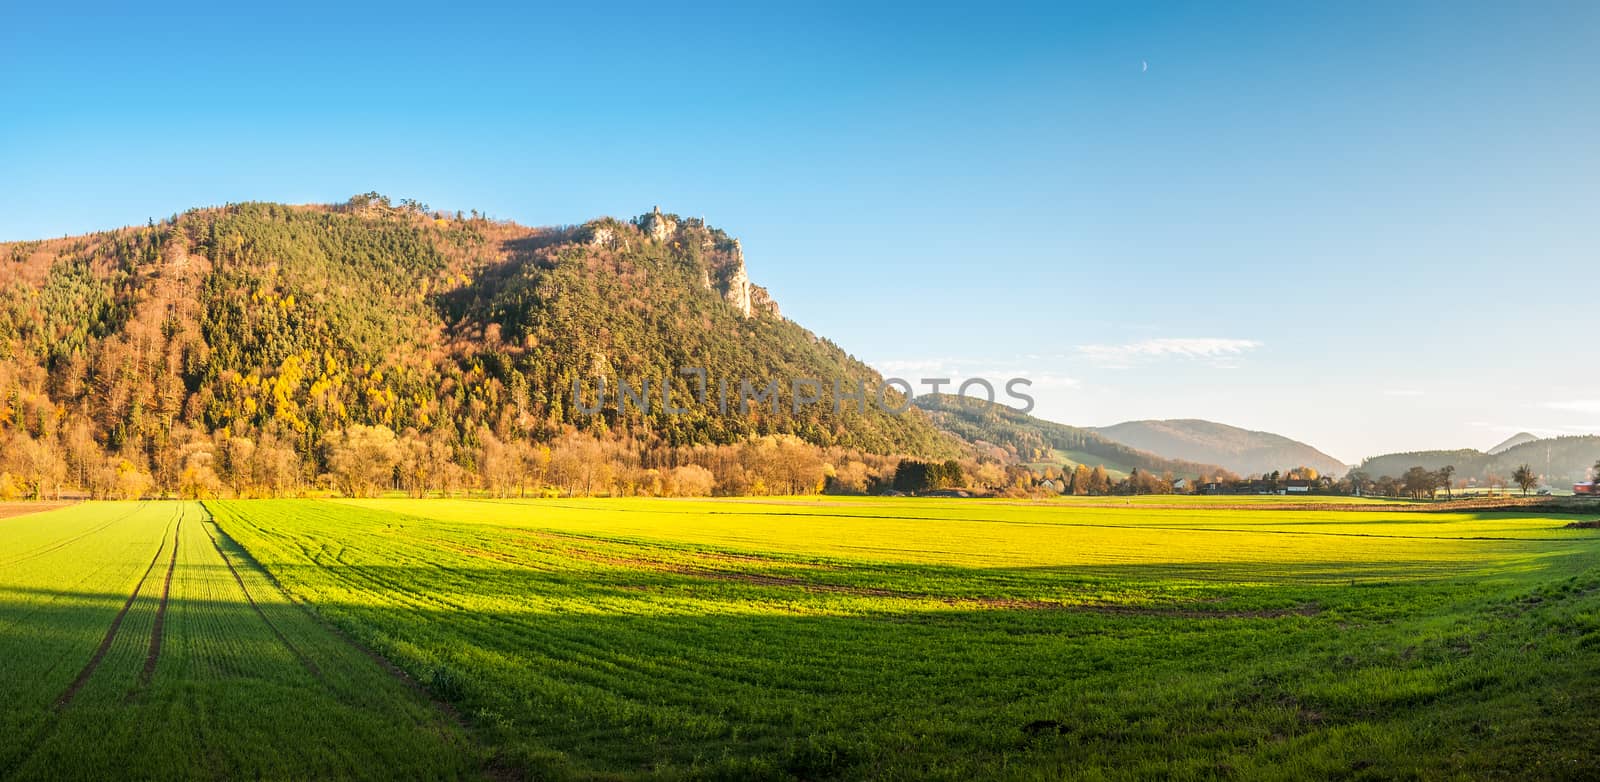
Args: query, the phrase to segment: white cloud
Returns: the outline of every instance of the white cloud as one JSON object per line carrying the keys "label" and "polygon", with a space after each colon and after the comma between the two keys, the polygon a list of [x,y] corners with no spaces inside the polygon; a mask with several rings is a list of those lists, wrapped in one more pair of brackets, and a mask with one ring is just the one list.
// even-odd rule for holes
{"label": "white cloud", "polygon": [[1594,400],[1575,400],[1551,402],[1545,404],[1546,408],[1562,411],[1595,414],[1600,414],[1600,399]]}
{"label": "white cloud", "polygon": [[[1099,365],[1111,368],[1128,368],[1138,363],[1169,358],[1193,360],[1197,359],[1218,361],[1234,358],[1261,347],[1262,343],[1254,340],[1217,338],[1160,338],[1116,345],[1083,345],[1076,348],[1078,354]],[[1224,361],[1222,366],[1234,366]]]}
{"label": "white cloud", "polygon": [[1424,391],[1417,389],[1392,389],[1384,391],[1384,395],[1394,397],[1420,397],[1425,395]]}
{"label": "white cloud", "polygon": [[987,378],[997,382],[997,387],[1003,387],[1003,381],[1015,378],[1023,378],[1031,381],[1031,388],[1037,389],[1056,390],[1075,388],[1080,385],[1080,381],[1075,378],[1060,374],[1045,372],[1044,373],[1013,369],[1009,371],[972,375]]}
{"label": "white cloud", "polygon": [[[899,378],[910,382],[917,394],[929,393],[929,387],[921,381],[925,378],[942,378],[948,381],[941,388],[942,393],[954,393],[964,381],[971,379],[984,379],[994,387],[998,396],[1004,397],[1006,383],[1015,377],[1030,380],[1032,390],[1064,390],[1079,387],[1078,379],[1043,367],[1027,368],[1042,357],[1035,354],[1030,355],[981,359],[947,357],[903,359],[880,361],[873,364],[886,378]],[[982,388],[974,387],[968,391],[974,395],[983,395]],[[1000,364],[996,361],[1012,361],[1018,363]]]}

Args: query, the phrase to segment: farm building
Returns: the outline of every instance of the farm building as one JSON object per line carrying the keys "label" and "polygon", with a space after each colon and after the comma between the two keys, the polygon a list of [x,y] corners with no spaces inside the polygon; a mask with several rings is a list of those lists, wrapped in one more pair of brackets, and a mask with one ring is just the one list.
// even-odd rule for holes
{"label": "farm building", "polygon": [[1277,493],[1277,488],[1275,482],[1268,480],[1246,480],[1215,482],[1199,484],[1196,492],[1209,495],[1237,495],[1270,494]]}

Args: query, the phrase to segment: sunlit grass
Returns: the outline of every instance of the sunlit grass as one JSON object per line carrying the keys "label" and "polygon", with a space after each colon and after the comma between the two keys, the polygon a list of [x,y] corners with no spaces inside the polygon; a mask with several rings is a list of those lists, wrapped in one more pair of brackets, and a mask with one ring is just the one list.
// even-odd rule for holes
{"label": "sunlit grass", "polygon": [[1586,737],[1597,722],[1596,705],[1563,694],[1596,683],[1596,533],[1560,529],[1565,520],[1518,514],[1443,514],[1094,506],[1089,504],[826,498],[801,500],[303,501],[212,503],[221,524],[300,599],[382,652],[469,715],[481,740],[534,776],[943,777],[1331,776],[1474,773],[1596,760]]}

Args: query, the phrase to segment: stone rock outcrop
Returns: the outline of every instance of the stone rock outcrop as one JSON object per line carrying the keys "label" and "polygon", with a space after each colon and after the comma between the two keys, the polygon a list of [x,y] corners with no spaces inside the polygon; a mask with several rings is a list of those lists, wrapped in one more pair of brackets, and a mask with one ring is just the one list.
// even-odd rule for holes
{"label": "stone rock outcrop", "polygon": [[781,317],[780,309],[765,288],[751,283],[747,270],[741,243],[736,238],[732,242],[730,262],[722,278],[721,291],[725,301],[747,319],[764,313],[777,317]]}
{"label": "stone rock outcrop", "polygon": [[[677,240],[699,247],[700,283],[703,289],[714,292],[746,319],[764,314],[781,317],[779,308],[766,289],[751,283],[740,241],[706,225],[704,219],[691,218],[681,222],[656,206],[651,212],[634,219],[634,225],[650,240],[661,244]],[[598,227],[588,240],[596,245],[599,233]]]}
{"label": "stone rock outcrop", "polygon": [[613,246],[617,241],[616,232],[610,226],[602,225],[596,225],[591,228],[586,242],[589,246],[596,247]]}
{"label": "stone rock outcrop", "polygon": [[746,318],[752,317],[752,302],[751,285],[741,252],[736,255],[738,260],[737,264],[727,279],[724,285],[723,295],[725,300]]}
{"label": "stone rock outcrop", "polygon": [[781,318],[781,312],[778,304],[770,295],[769,291],[764,287],[756,285],[750,285],[750,292],[751,307],[753,311],[764,312],[776,318]]}
{"label": "stone rock outcrop", "polygon": [[653,240],[659,242],[664,242],[670,239],[676,233],[678,226],[676,220],[660,211],[659,206],[655,206],[651,214],[645,215],[640,225],[641,229]]}

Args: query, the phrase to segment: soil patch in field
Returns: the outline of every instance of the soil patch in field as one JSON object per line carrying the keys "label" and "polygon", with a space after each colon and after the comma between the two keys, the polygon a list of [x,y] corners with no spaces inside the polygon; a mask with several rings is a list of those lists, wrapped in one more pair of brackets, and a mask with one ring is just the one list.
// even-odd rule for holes
{"label": "soil patch in field", "polygon": [[0,519],[7,518],[52,510],[75,504],[69,501],[32,501],[30,502],[0,502]]}

